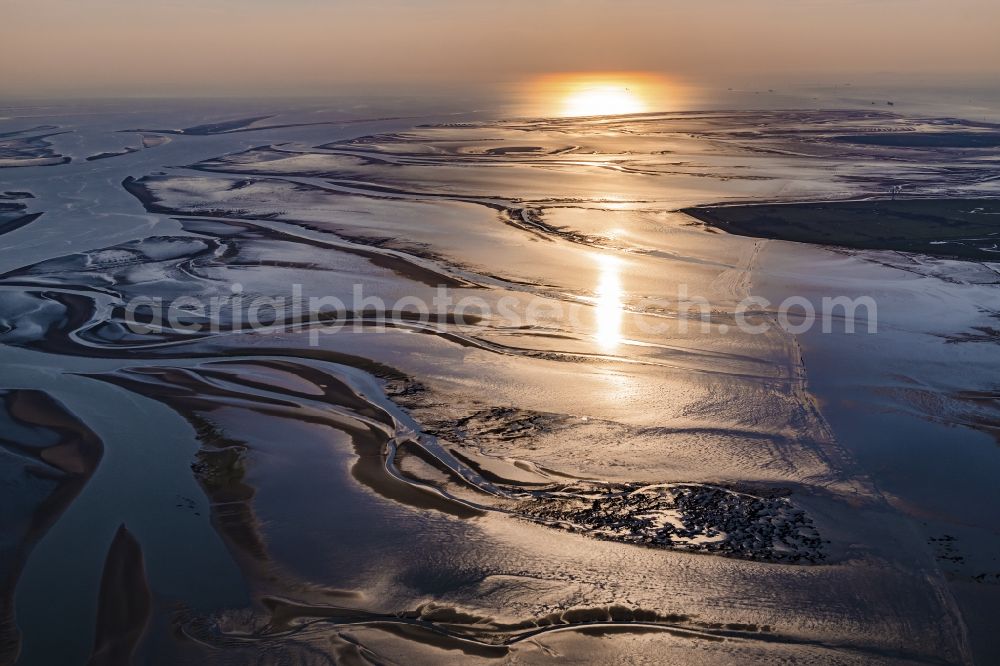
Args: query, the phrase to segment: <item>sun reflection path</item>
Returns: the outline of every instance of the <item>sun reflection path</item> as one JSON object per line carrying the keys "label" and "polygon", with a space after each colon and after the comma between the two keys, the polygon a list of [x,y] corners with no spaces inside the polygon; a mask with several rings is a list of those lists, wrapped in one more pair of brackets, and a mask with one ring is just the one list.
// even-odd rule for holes
{"label": "sun reflection path", "polygon": [[617,257],[609,255],[598,255],[599,271],[598,283],[595,291],[596,327],[595,337],[598,343],[603,349],[608,350],[615,348],[621,342],[622,336],[623,306],[623,293],[620,276],[621,260]]}

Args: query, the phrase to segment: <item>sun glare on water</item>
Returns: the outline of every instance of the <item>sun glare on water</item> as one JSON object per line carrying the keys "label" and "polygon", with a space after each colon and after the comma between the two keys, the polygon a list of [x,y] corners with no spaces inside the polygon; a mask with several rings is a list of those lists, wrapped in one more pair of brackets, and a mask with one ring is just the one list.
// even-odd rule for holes
{"label": "sun glare on water", "polygon": [[672,109],[675,105],[673,89],[662,76],[644,73],[576,73],[545,75],[532,80],[527,91],[527,100],[533,115],[571,117],[603,116],[635,114]]}
{"label": "sun glare on water", "polygon": [[620,342],[622,337],[623,303],[623,291],[620,277],[621,263],[617,257],[606,255],[598,255],[599,272],[594,303],[595,307],[596,323],[595,338],[601,348],[608,350],[615,348]]}
{"label": "sun glare on water", "polygon": [[585,88],[566,97],[563,116],[587,116],[632,114],[645,112],[647,108],[643,101],[629,88],[613,85],[599,85]]}

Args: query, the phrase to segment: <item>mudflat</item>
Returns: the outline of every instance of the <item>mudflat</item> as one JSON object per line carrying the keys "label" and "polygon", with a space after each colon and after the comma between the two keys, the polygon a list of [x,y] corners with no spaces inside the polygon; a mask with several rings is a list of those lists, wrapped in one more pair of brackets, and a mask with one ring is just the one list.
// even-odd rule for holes
{"label": "mudflat", "polygon": [[889,250],[918,253],[941,257],[981,261],[1000,261],[1000,199],[965,199],[936,198],[928,199],[837,201],[806,203],[709,206],[685,208],[684,212],[712,226],[738,235],[860,249]]}

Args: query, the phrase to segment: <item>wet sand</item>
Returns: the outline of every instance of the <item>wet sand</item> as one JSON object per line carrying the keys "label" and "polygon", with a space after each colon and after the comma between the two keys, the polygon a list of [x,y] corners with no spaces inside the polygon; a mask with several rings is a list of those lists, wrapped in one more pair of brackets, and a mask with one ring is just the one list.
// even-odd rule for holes
{"label": "wet sand", "polygon": [[[971,199],[995,194],[996,178],[974,149],[845,145],[839,138],[875,127],[927,131],[932,122],[873,111],[709,112],[584,119],[303,125],[296,116],[177,117],[171,143],[89,164],[79,159],[48,184],[29,173],[8,189],[31,190],[45,215],[11,232],[9,250],[0,252],[0,339],[10,360],[9,381],[67,392],[77,420],[102,424],[104,447],[126,460],[93,477],[91,492],[54,526],[52,540],[86,532],[87,521],[100,522],[102,541],[86,562],[102,562],[105,581],[129,580],[122,595],[101,592],[101,566],[86,571],[90,593],[71,641],[47,646],[45,620],[32,608],[20,628],[33,662],[133,654],[137,663],[240,663],[260,655],[298,663],[817,660],[825,663],[987,663],[992,654],[983,609],[995,598],[988,521],[971,528],[961,510],[918,505],[920,484],[899,483],[886,460],[909,453],[904,432],[921,442],[914,460],[929,465],[951,445],[971,452],[941,478],[937,493],[989,504],[994,449],[975,449],[993,422],[995,342],[960,342],[958,336],[988,328],[1000,308],[991,264],[764,241],[706,228],[681,210],[719,203],[857,199],[883,192],[888,179],[923,182],[939,196]],[[133,298],[228,295],[237,281],[247,297],[322,294],[350,300],[354,285],[393,303],[407,296],[431,301],[439,284],[488,306],[461,319],[455,311],[424,319],[359,309],[345,313],[350,327],[317,337],[306,312],[274,312],[267,333],[247,328],[245,302],[218,312],[217,330],[190,335],[167,327],[138,333],[124,327],[124,304]],[[824,286],[878,292],[889,326],[861,342],[850,336],[795,335],[776,327],[753,335],[734,326],[733,307],[746,297]],[[139,494],[138,518],[99,500],[149,473],[156,493]],[[712,323],[681,328],[681,286],[710,300]],[[59,580],[52,551],[29,574],[16,603],[31,606],[47,580]],[[248,598],[228,588],[197,599],[179,580],[236,577]],[[107,215],[83,232],[77,203],[68,193],[83,184],[97,203],[89,214]],[[893,372],[852,372],[835,358],[861,359],[873,369],[886,348],[894,350]],[[530,305],[542,314],[519,326],[500,316],[500,302],[523,314]],[[956,571],[946,539],[956,537],[972,568]],[[161,479],[139,463],[138,450],[174,471]],[[862,378],[868,404],[857,407],[844,379]],[[900,433],[892,446],[870,441],[888,426]],[[133,439],[142,428],[171,451]],[[181,544],[152,515],[190,536]],[[69,467],[75,457],[49,454],[49,463]],[[773,321],[767,308],[750,313],[754,322]],[[910,367],[914,357],[937,360],[925,369]]]}
{"label": "wet sand", "polygon": [[103,444],[99,438],[56,401],[43,392],[28,390],[2,390],[0,394],[2,402],[0,448],[4,460],[3,495],[7,509],[3,523],[1,559],[3,577],[0,582],[0,662],[14,664],[20,651],[21,633],[18,627],[14,594],[18,580],[34,546],[56,522],[85,486],[97,468],[103,455]]}
{"label": "wet sand", "polygon": [[0,136],[0,168],[30,167],[37,166],[54,166],[68,163],[73,158],[59,154],[51,148],[52,144],[48,139],[55,136],[59,136],[63,132],[55,132],[30,136],[24,135],[36,129],[50,129],[48,127],[6,132]]}

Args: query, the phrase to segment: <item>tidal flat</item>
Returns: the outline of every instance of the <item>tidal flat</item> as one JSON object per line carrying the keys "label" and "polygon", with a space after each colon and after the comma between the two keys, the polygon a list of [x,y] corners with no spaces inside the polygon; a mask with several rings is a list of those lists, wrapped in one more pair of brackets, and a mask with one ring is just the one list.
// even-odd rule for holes
{"label": "tidal flat", "polygon": [[885,199],[770,205],[765,204],[686,208],[684,212],[718,228],[741,235],[859,249],[885,250],[994,263],[1000,258],[1000,199],[900,199]]}
{"label": "tidal flat", "polygon": [[[427,112],[415,120],[393,111],[222,103],[35,113],[0,120],[0,258],[0,455],[4,481],[2,663],[348,663],[714,663],[794,661],[847,664],[991,663],[1000,653],[991,625],[1000,597],[998,347],[1000,265],[993,259],[998,169],[990,125],[864,109],[703,111],[566,118],[506,118]],[[844,312],[831,331],[780,326],[776,304],[788,297],[874,297],[879,326]],[[129,302],[224,302],[217,310],[184,309],[181,326],[130,327]],[[256,299],[291,299],[287,307],[266,307],[265,327],[248,326]],[[348,304],[335,331],[317,304],[326,296]],[[444,287],[453,301],[424,316],[413,303],[433,303]],[[695,297],[706,301],[710,316],[686,319]],[[903,184],[920,198],[888,199]],[[899,134],[910,140],[845,141]],[[740,303],[756,302],[741,326]],[[396,306],[390,318],[372,299]]]}

